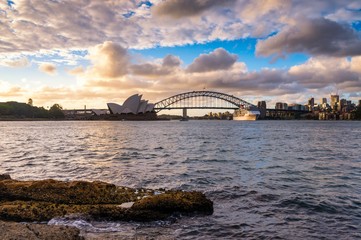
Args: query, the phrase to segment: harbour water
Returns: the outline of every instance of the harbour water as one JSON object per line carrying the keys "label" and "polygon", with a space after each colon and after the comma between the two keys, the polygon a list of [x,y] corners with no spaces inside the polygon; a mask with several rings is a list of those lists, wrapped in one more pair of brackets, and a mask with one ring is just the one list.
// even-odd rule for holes
{"label": "harbour water", "polygon": [[130,187],[161,188],[203,191],[214,203],[214,215],[174,218],[168,221],[144,223],[108,222],[89,222],[79,219],[53,219],[48,224],[65,224],[78,226],[88,239],[244,239],[361,239],[361,122],[285,121],[257,121],[251,122],[229,121],[190,121],[186,122],[172,121],[142,122],[0,122],[0,173],[7,173],[18,180],[52,178],[62,180],[99,180]]}

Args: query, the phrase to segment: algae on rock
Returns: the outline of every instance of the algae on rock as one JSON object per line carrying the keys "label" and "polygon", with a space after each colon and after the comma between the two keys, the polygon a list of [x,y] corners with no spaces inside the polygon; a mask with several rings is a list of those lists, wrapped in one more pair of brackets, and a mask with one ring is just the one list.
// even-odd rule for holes
{"label": "algae on rock", "polygon": [[[203,193],[197,192],[187,192],[172,190],[164,192],[160,194],[154,194],[154,190],[140,189],[133,189],[114,185],[98,181],[93,182],[79,181],[67,182],[52,180],[52,179],[36,181],[18,181],[14,180],[9,177],[0,178],[0,219],[8,221],[48,221],[55,217],[60,217],[71,214],[81,214],[96,219],[102,219],[132,221],[148,221],[165,219],[175,213],[192,214],[204,214],[208,215],[213,213],[213,203]],[[124,203],[133,202],[126,208],[122,207]]]}

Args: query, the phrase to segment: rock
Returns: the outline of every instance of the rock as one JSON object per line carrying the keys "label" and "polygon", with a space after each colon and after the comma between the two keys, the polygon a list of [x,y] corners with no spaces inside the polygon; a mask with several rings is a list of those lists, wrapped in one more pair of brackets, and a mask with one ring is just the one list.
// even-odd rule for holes
{"label": "rock", "polygon": [[131,208],[133,206],[134,202],[127,202],[125,203],[121,203],[123,204],[119,205],[119,207],[124,208]]}
{"label": "rock", "polygon": [[161,190],[155,191],[147,189],[134,189],[122,187],[98,181],[94,182],[77,181],[69,182],[57,181],[52,179],[37,181],[18,181],[7,178],[0,181],[0,220],[15,221],[36,221],[40,222],[49,220],[56,217],[61,217],[72,214],[80,214],[84,216],[99,220],[144,221],[162,220],[170,216],[175,213],[190,214],[213,214],[213,203],[203,194],[199,192],[167,191]]}
{"label": "rock", "polygon": [[79,236],[80,230],[73,227],[61,226],[52,226],[40,224],[31,224],[27,223],[27,224],[16,223],[4,222],[0,221],[0,239],[5,240],[10,240],[10,239],[14,240],[18,239],[35,240],[49,239],[56,240],[83,240],[83,237]]}
{"label": "rock", "polygon": [[9,174],[0,174],[0,180],[2,180],[11,179],[11,178]]}
{"label": "rock", "polygon": [[176,212],[189,213],[195,212],[204,213],[213,213],[213,205],[212,201],[208,200],[203,193],[197,192],[170,191],[169,191],[161,194],[153,195],[152,197],[144,198],[138,201],[133,205],[133,209],[144,210],[150,209],[161,212],[168,213]]}

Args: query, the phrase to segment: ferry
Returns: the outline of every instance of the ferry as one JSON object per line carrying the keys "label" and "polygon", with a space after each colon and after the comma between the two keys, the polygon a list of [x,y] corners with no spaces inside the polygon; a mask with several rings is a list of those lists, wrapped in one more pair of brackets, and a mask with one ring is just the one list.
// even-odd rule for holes
{"label": "ferry", "polygon": [[249,121],[253,121],[257,120],[260,114],[260,112],[257,108],[253,107],[251,107],[247,109],[245,108],[241,108],[235,111],[233,115],[233,120],[241,121],[244,120]]}

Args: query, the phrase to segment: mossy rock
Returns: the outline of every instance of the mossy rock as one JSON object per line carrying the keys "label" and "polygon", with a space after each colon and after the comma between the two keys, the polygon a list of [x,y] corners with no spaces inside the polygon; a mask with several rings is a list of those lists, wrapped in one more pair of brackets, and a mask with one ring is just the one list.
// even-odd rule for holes
{"label": "mossy rock", "polygon": [[7,179],[0,181],[0,200],[13,200],[36,201],[40,201],[57,203],[76,204],[116,204],[136,200],[138,196],[134,194],[135,190],[115,186],[115,185],[97,181],[93,182],[78,181],[68,182],[57,181],[53,179],[37,181],[19,181]]}
{"label": "mossy rock", "polygon": [[41,224],[30,224],[32,223],[24,224],[18,223],[4,222],[0,221],[0,239],[5,240],[13,240],[17,239],[36,240],[44,239],[59,240],[84,240],[84,237],[80,236],[80,230],[74,227],[62,226],[56,226],[52,225],[52,226]]}
{"label": "mossy rock", "polygon": [[169,191],[162,194],[154,195],[151,197],[144,198],[137,202],[133,205],[133,209],[144,210],[150,209],[161,212],[165,213],[180,212],[187,213],[191,213],[196,211],[200,213],[213,213],[213,202],[207,199],[203,193],[192,191],[194,192],[174,191]]}
{"label": "mossy rock", "polygon": [[[166,218],[175,213],[192,214],[213,214],[213,203],[202,193],[198,192],[166,191],[160,194],[155,194],[153,190],[145,189],[133,189],[97,181],[95,182],[76,181],[70,182],[57,181],[53,179],[37,181],[18,181],[7,178],[0,180],[0,219],[14,221],[48,221],[53,218],[60,217],[72,214],[79,214],[96,219],[103,219],[129,221],[144,221],[161,220]],[[128,207],[124,207],[122,204],[131,202]]]}

